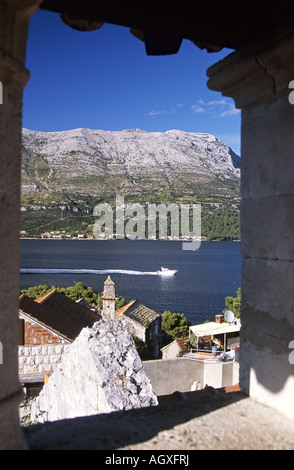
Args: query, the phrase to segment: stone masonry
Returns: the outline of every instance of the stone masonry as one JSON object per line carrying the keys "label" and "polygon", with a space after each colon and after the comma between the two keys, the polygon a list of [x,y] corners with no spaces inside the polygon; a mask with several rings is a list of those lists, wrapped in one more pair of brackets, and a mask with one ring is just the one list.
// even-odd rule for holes
{"label": "stone masonry", "polygon": [[16,0],[4,1],[0,0],[0,80],[3,87],[3,102],[0,106],[0,135],[1,147],[0,160],[1,164],[0,183],[0,214],[2,222],[0,226],[0,239],[1,243],[0,258],[1,271],[0,276],[1,308],[0,320],[1,342],[3,350],[3,359],[0,369],[0,414],[1,418],[0,429],[0,449],[18,449],[23,447],[23,439],[20,431],[19,422],[18,406],[22,398],[22,392],[18,378],[18,357],[17,353],[19,320],[18,315],[19,270],[20,257],[19,226],[21,180],[21,140],[22,118],[22,100],[23,90],[29,78],[29,72],[25,66],[29,19],[36,12],[41,0]]}
{"label": "stone masonry", "polygon": [[157,405],[158,401],[149,379],[144,371],[142,363],[136,349],[127,323],[123,320],[102,320],[94,324],[92,328],[84,328],[78,337],[68,348],[68,353],[63,356],[60,364],[53,373],[37,398],[33,401],[31,411],[31,422],[37,422],[52,421],[128,409]]}
{"label": "stone masonry", "polygon": [[241,243],[242,267],[242,303],[241,308],[242,326],[240,334],[240,386],[249,396],[268,406],[272,407],[294,419],[294,403],[293,399],[294,379],[294,369],[289,356],[294,335],[294,303],[293,290],[294,268],[293,219],[294,197],[293,175],[294,171],[293,146],[294,107],[289,101],[290,88],[289,83],[294,79],[294,35],[285,29],[279,36],[260,44],[255,52],[236,51],[208,69],[208,87],[234,99],[237,108],[242,109],[241,143],[242,165]]}
{"label": "stone masonry", "polygon": [[68,351],[69,344],[46,344],[48,345],[25,346],[18,346],[19,368],[19,374],[20,378],[27,376],[43,376],[44,372],[52,372],[57,367],[61,360],[62,355]]}

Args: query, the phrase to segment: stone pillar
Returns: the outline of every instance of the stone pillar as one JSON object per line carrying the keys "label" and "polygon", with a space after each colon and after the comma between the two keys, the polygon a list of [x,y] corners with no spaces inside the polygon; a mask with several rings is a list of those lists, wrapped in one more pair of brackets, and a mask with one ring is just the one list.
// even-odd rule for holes
{"label": "stone pillar", "polygon": [[102,313],[102,318],[107,320],[109,319],[114,320],[115,318],[115,288],[114,283],[111,279],[109,275],[108,277],[104,284],[104,289],[102,297],[103,304]]}
{"label": "stone pillar", "polygon": [[241,189],[242,195],[241,218],[242,289],[240,365],[240,385],[251,397],[294,418],[294,363],[291,365],[289,343],[294,340],[294,297],[293,293],[294,267],[294,107],[289,101],[289,82],[294,79],[294,32],[285,36],[280,35],[275,42],[260,45],[254,53],[236,51],[208,69],[208,87],[234,99],[237,107],[242,109],[241,142]]}
{"label": "stone pillar", "polygon": [[16,449],[23,448],[22,437],[19,424],[18,407],[22,394],[18,378],[18,307],[19,285],[19,261],[20,257],[19,240],[20,179],[21,157],[22,99],[23,89],[28,79],[29,74],[25,67],[25,54],[29,19],[36,10],[40,1],[32,0],[14,0],[6,1],[0,0],[0,78],[1,84],[0,117],[0,139],[1,143],[0,160],[0,214],[1,218],[0,229],[0,296],[1,300],[0,321],[0,338],[2,354],[0,365],[0,449]]}

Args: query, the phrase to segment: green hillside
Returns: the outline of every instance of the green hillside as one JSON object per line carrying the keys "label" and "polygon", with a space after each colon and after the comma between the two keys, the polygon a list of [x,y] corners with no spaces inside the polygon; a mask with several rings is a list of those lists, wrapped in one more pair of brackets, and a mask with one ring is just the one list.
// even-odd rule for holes
{"label": "green hillside", "polygon": [[[109,203],[115,212],[115,197],[105,199],[86,196],[63,194],[64,193],[46,194],[43,191],[42,195],[36,194],[22,197],[22,208],[27,210],[21,210],[21,231],[25,232],[25,237],[38,237],[48,232],[61,232],[56,235],[68,238],[72,237],[83,236],[87,238],[93,237],[93,226],[97,219],[93,214],[94,205],[104,202]],[[168,192],[147,194],[137,197],[129,195],[125,197],[125,203],[139,203],[144,205],[146,201],[157,204],[161,203],[167,205],[171,203],[182,204],[191,204],[201,203],[201,235],[209,240],[240,240],[240,199],[237,184],[232,195],[224,197],[218,196],[209,196],[205,194],[194,196],[176,196]]]}

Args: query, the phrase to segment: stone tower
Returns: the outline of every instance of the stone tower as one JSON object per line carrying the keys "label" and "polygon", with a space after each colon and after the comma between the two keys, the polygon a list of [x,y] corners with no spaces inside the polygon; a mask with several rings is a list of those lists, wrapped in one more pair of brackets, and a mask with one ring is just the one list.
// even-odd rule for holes
{"label": "stone tower", "polygon": [[102,318],[105,319],[115,319],[115,288],[114,283],[111,279],[109,275],[108,277],[104,284],[104,289],[102,297],[103,304],[102,309]]}

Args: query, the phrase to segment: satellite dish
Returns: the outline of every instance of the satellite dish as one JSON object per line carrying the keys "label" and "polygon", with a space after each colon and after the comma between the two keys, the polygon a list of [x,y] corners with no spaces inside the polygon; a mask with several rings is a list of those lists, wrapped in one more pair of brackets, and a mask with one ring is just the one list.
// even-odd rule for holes
{"label": "satellite dish", "polygon": [[229,310],[225,312],[225,318],[228,323],[232,323],[234,321],[235,317],[233,312]]}

